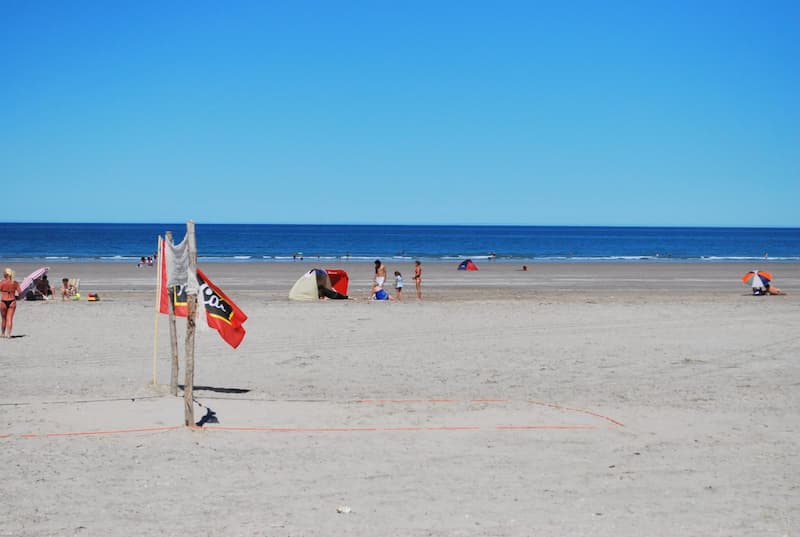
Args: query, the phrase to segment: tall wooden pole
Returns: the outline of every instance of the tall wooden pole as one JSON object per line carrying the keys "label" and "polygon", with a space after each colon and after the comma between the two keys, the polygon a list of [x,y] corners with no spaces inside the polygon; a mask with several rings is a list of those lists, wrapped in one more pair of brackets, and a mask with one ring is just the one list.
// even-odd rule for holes
{"label": "tall wooden pole", "polygon": [[[161,260],[159,257],[157,264],[157,269],[155,310],[154,331],[153,365],[153,386],[157,385],[157,369],[158,347],[158,323],[160,312],[161,288],[162,283],[161,276]],[[162,248],[162,240],[160,236],[158,238],[157,256],[161,256]]]}
{"label": "tall wooden pole", "polygon": [[185,411],[185,426],[194,426],[193,395],[194,367],[195,334],[197,305],[196,256],[196,243],[194,222],[190,220],[187,224],[187,231],[189,263],[189,278],[196,278],[189,287],[190,291],[187,292],[187,326],[185,348],[186,360],[185,369],[184,401]]}
{"label": "tall wooden pole", "polygon": [[[169,314],[169,328],[170,338],[171,360],[170,391],[173,396],[177,396],[178,392],[179,359],[178,350],[176,319],[174,308],[174,303],[170,297]],[[165,239],[170,246],[173,245],[173,238],[171,230],[165,233]]]}

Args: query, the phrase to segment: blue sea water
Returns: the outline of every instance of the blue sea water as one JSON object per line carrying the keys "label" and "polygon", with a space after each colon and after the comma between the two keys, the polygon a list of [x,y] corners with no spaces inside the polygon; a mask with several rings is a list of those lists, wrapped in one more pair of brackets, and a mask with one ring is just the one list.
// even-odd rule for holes
{"label": "blue sea water", "polygon": [[[800,228],[718,228],[648,227],[488,226],[303,225],[235,224],[196,224],[196,236],[199,262],[290,262],[294,259],[369,261],[376,259],[418,259],[430,262],[447,262],[467,258],[482,260],[495,253],[497,262],[539,261],[544,262],[721,262],[763,260],[766,253],[771,262],[800,262]],[[153,255],[157,247],[157,237],[171,230],[177,243],[185,236],[186,224],[130,224],[0,223],[0,259],[11,261],[69,261],[135,262],[142,256]]]}

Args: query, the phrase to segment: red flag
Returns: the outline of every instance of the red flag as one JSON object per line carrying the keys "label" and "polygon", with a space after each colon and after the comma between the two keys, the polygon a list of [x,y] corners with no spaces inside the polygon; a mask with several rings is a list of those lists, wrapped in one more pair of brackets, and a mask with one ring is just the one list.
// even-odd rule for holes
{"label": "red flag", "polygon": [[[198,300],[204,307],[208,326],[217,330],[221,337],[234,348],[238,347],[245,335],[243,324],[247,319],[247,315],[198,268],[197,273],[197,279],[199,286]],[[184,286],[167,287],[166,267],[164,259],[164,249],[163,244],[159,256],[159,270],[161,270],[161,284],[159,313],[169,313],[169,303],[173,304],[176,316],[184,317],[188,315],[187,295]]]}
{"label": "red flag", "polygon": [[211,327],[216,329],[224,340],[234,348],[238,347],[245,335],[243,324],[247,319],[247,315],[198,268],[197,273],[198,282],[200,286],[198,300],[202,302],[206,312],[207,323]]}

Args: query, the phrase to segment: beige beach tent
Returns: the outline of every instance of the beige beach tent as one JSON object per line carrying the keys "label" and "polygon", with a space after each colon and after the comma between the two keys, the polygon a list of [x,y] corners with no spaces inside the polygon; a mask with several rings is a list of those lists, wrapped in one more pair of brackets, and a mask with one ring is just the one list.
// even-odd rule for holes
{"label": "beige beach tent", "polygon": [[305,301],[318,300],[319,296],[316,273],[316,269],[312,269],[301,276],[294,284],[289,293],[289,300],[295,300]]}
{"label": "beige beach tent", "polygon": [[349,280],[347,273],[341,269],[311,269],[297,280],[289,293],[289,299],[294,300],[303,300],[308,301],[320,298],[339,299],[347,299],[348,286]]}

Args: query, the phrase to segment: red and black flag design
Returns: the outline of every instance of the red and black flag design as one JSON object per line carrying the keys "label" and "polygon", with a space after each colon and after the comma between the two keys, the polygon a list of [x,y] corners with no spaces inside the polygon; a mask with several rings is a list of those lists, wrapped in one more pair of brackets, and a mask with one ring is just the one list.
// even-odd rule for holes
{"label": "red and black flag design", "polygon": [[[220,289],[198,268],[197,273],[197,279],[199,287],[198,300],[205,310],[207,323],[212,328],[216,329],[222,338],[234,348],[238,347],[245,335],[243,324],[247,319],[247,315]],[[159,308],[160,313],[169,313],[169,304],[173,304],[176,316],[186,317],[188,313],[187,294],[184,286],[167,287],[166,266],[160,262],[161,272],[162,272]],[[162,249],[160,259],[164,259]]]}
{"label": "red and black flag design", "polygon": [[197,273],[199,287],[198,300],[202,302],[206,312],[207,323],[210,327],[215,328],[223,339],[234,348],[238,347],[245,335],[243,324],[248,318],[244,312],[198,268]]}

